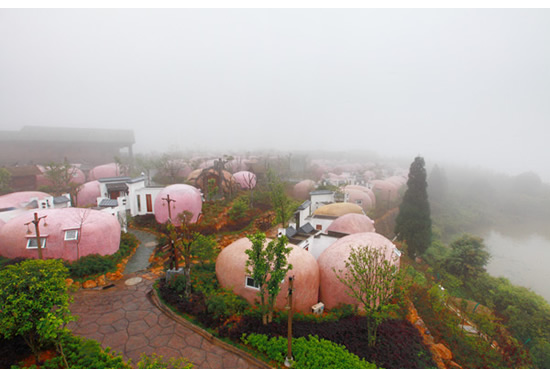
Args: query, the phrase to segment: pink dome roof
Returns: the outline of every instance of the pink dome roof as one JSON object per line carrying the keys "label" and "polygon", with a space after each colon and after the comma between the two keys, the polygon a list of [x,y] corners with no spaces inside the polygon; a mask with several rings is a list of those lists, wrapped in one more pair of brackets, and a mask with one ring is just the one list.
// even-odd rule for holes
{"label": "pink dome roof", "polygon": [[0,209],[13,207],[16,208],[22,208],[26,206],[30,202],[32,198],[37,198],[40,200],[52,196],[44,192],[36,191],[22,191],[20,192],[15,192],[0,196]]}
{"label": "pink dome roof", "polygon": [[347,234],[351,234],[369,232],[375,232],[374,223],[375,222],[365,215],[350,213],[352,214],[346,214],[337,218],[337,219],[333,221],[327,229],[327,233],[329,231]]}
{"label": "pink dome roof", "polygon": [[249,169],[245,162],[244,162],[240,159],[236,159],[232,160],[225,164],[225,169],[232,173],[235,173],[241,171],[245,171]]}
{"label": "pink dome roof", "polygon": [[349,195],[349,202],[352,203],[359,205],[364,210],[362,211],[366,212],[374,208],[371,198],[367,193],[356,189],[347,189],[347,188],[343,191]]}
{"label": "pink dome roof", "polygon": [[256,176],[254,173],[247,171],[240,171],[233,174],[233,177],[238,184],[240,185],[241,189],[253,189],[256,185]]}
{"label": "pink dome roof", "polygon": [[399,190],[400,186],[396,185],[395,183],[389,182],[385,180],[374,180],[370,182],[373,186],[372,191],[377,195],[379,200],[384,201],[396,201],[399,195]]}
{"label": "pink dome roof", "polygon": [[[225,288],[230,288],[237,294],[241,296],[251,303],[258,298],[257,294],[258,290],[251,288],[245,286],[246,274],[246,262],[248,258],[244,251],[251,248],[251,241],[246,238],[241,238],[228,246],[221,251],[216,262],[216,275],[220,284]],[[303,312],[310,312],[311,306],[318,302],[319,280],[319,272],[316,260],[310,253],[296,246],[289,245],[292,249],[288,257],[288,262],[293,265],[293,269],[288,274],[295,276],[294,287],[294,306],[295,310]],[[276,300],[276,308],[282,309],[286,306],[287,300],[286,298],[288,290],[288,275],[281,285],[281,290]],[[266,242],[270,242],[269,238]]]}
{"label": "pink dome roof", "polygon": [[[78,252],[81,257],[90,254],[111,255],[119,249],[121,228],[117,218],[108,213],[90,209],[74,208],[62,208],[60,209],[44,209],[36,211],[40,217],[45,216],[48,217],[40,222],[40,229],[41,237],[46,237],[46,246],[42,249],[44,258],[61,258],[67,260],[77,260],[77,240],[65,241],[65,230],[79,229],[79,236]],[[27,249],[27,240],[35,235],[35,229],[32,223],[28,227],[24,224],[33,220],[35,211],[31,210],[10,220],[0,228],[0,254],[9,258],[21,257],[32,258],[38,258],[38,250],[35,248]],[[28,230],[32,231],[30,235],[26,234]]]}
{"label": "pink dome roof", "polygon": [[4,220],[0,219],[0,229],[4,226],[6,222]]}
{"label": "pink dome roof", "polygon": [[201,173],[202,173],[202,169],[196,169],[192,171],[191,171],[187,177],[187,181],[191,182],[196,180]]}
{"label": "pink dome roof", "polygon": [[97,198],[101,196],[99,182],[96,180],[84,183],[78,192],[76,198],[77,207],[97,206]]}
{"label": "pink dome roof", "polygon": [[352,189],[359,190],[365,193],[370,197],[372,204],[373,208],[374,207],[376,203],[376,199],[375,195],[373,191],[367,187],[358,185],[349,185],[344,188],[345,189]]}
{"label": "pink dome roof", "polygon": [[95,167],[88,173],[88,177],[90,181],[91,181],[103,178],[117,177],[125,174],[121,172],[119,166],[115,163],[107,163],[109,164],[100,165]]}
{"label": "pink dome roof", "polygon": [[326,308],[331,309],[336,307],[341,304],[347,304],[358,305],[358,302],[346,293],[347,289],[338,279],[335,273],[346,269],[345,262],[349,257],[352,248],[363,247],[375,248],[383,251],[387,260],[393,264],[399,266],[399,259],[394,252],[395,246],[385,237],[376,233],[370,232],[365,233],[357,233],[341,238],[325,250],[321,254],[317,260],[319,266],[320,278],[320,300],[324,303]]}
{"label": "pink dome roof", "polygon": [[177,226],[182,225],[178,215],[186,211],[192,213],[191,223],[195,223],[200,215],[202,208],[202,198],[199,190],[192,186],[184,184],[175,184],[166,187],[157,195],[154,201],[155,217],[158,223],[166,223],[169,218],[169,214],[166,201],[162,199],[167,197],[168,194],[176,202],[170,202],[171,209],[172,223]]}
{"label": "pink dome roof", "polygon": [[295,198],[297,198],[301,200],[305,200],[309,199],[310,195],[308,194],[315,189],[315,182],[309,179],[305,180],[301,181],[296,184],[295,185],[293,189],[293,194]]}
{"label": "pink dome roof", "polygon": [[399,188],[406,184],[407,182],[407,177],[403,176],[394,176],[387,178],[384,180],[394,184]]}

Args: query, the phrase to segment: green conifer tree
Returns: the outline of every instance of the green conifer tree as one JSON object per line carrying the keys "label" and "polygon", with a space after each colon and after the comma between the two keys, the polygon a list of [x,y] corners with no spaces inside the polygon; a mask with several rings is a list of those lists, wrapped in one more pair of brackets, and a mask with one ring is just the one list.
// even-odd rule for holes
{"label": "green conifer tree", "polygon": [[407,184],[408,187],[403,198],[396,221],[395,232],[399,240],[406,241],[409,255],[413,257],[420,255],[428,248],[431,242],[432,233],[431,226],[430,208],[428,200],[425,162],[422,157],[416,157],[410,167],[409,178]]}

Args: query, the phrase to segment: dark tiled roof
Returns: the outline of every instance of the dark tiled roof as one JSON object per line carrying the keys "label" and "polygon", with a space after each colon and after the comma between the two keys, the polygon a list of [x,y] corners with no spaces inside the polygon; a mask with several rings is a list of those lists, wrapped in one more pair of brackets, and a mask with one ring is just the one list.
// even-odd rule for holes
{"label": "dark tiled roof", "polygon": [[131,180],[131,177],[124,176],[120,176],[118,177],[107,177],[98,179],[98,182],[102,183],[106,183],[115,182],[125,183]]}
{"label": "dark tiled roof", "polygon": [[122,191],[126,192],[128,191],[128,187],[126,183],[106,183],[106,185],[107,191],[111,192],[112,191]]}
{"label": "dark tiled roof", "polygon": [[55,204],[60,204],[70,202],[70,200],[65,196],[57,196],[59,197],[54,197],[53,202]]}
{"label": "dark tiled roof", "polygon": [[326,190],[318,190],[310,192],[310,195],[321,195],[332,194],[333,192],[334,191]]}
{"label": "dark tiled roof", "polygon": [[298,210],[304,210],[308,208],[311,204],[311,201],[309,200],[307,200],[303,202],[298,208]]}
{"label": "dark tiled roof", "polygon": [[289,238],[293,237],[297,233],[296,229],[293,228],[295,227],[288,227],[286,230],[286,236]]}
{"label": "dark tiled roof", "polygon": [[314,232],[315,230],[311,224],[310,223],[306,223],[305,225],[301,227],[298,231],[300,233],[308,234]]}
{"label": "dark tiled roof", "polygon": [[104,199],[100,201],[99,206],[100,207],[114,207],[118,206],[118,204],[117,200],[108,199]]}

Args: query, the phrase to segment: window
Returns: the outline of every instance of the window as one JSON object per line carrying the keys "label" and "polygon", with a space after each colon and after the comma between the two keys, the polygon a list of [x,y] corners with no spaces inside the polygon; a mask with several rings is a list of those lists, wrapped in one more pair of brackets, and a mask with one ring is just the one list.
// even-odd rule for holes
{"label": "window", "polygon": [[259,291],[259,286],[256,282],[252,277],[246,276],[245,286],[249,288],[258,289]]}
{"label": "window", "polygon": [[356,201],[355,199],[355,203],[358,205],[362,206],[362,200],[361,199],[357,199]]}
{"label": "window", "polygon": [[77,229],[74,229],[70,230],[66,230],[65,233],[64,240],[66,241],[70,241],[77,240],[78,238],[78,231]]}
{"label": "window", "polygon": [[316,226],[316,230],[322,230],[322,225],[321,224],[317,224]]}
{"label": "window", "polygon": [[[37,249],[38,247],[37,241],[35,237],[31,238],[28,238],[27,245],[26,247],[29,249]],[[46,246],[46,239],[45,237],[41,237],[41,248],[45,248]]]}

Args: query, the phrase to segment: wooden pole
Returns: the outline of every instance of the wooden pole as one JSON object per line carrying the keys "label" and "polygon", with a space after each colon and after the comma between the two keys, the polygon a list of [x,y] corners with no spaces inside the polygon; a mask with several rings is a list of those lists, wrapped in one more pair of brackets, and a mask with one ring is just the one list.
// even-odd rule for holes
{"label": "wooden pole", "polygon": [[293,360],[292,353],[292,324],[293,306],[292,302],[293,286],[294,277],[290,275],[289,279],[288,300],[288,305],[289,309],[288,314],[288,333],[287,339],[288,343],[287,352],[287,356],[284,363],[286,367],[290,367]]}
{"label": "wooden pole", "polygon": [[38,217],[38,213],[36,211],[34,214],[34,218],[31,222],[25,223],[25,225],[30,225],[28,224],[33,223],[35,227],[36,239],[37,243],[38,255],[39,259],[43,259],[42,249],[41,245],[41,241],[39,225],[40,220],[46,218],[46,216]]}

